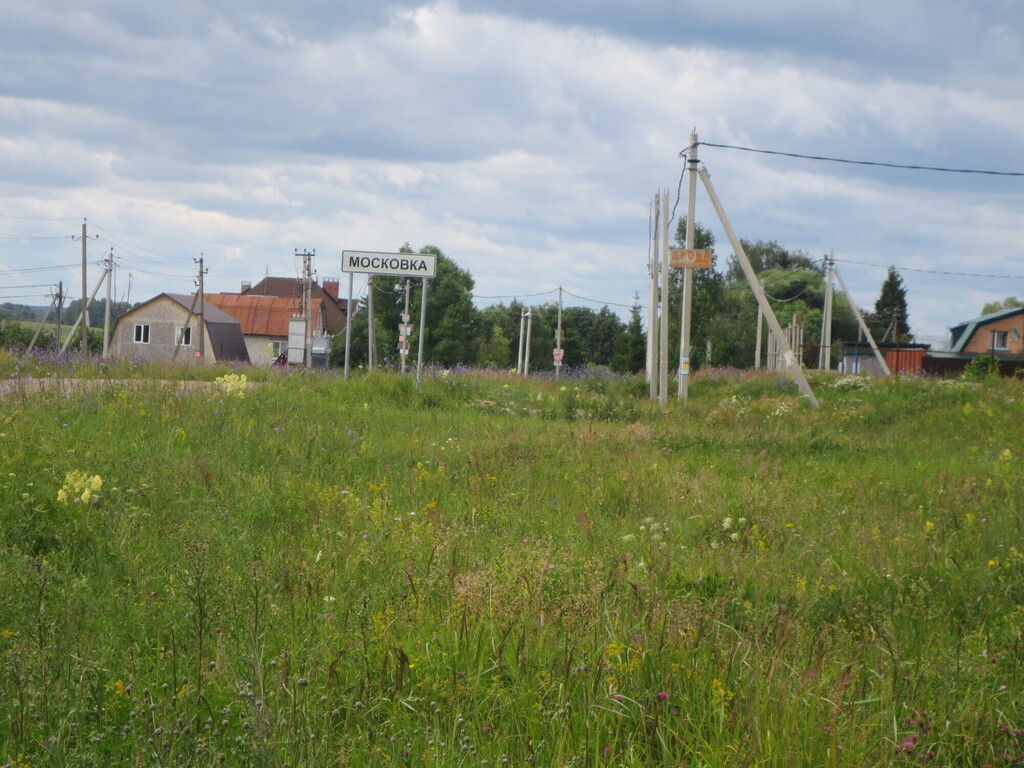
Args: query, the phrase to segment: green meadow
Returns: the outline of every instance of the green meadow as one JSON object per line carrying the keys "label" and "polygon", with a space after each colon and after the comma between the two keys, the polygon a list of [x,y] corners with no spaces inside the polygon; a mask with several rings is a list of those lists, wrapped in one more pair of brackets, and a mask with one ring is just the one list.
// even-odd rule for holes
{"label": "green meadow", "polygon": [[429,374],[418,388],[411,377],[230,369],[178,370],[0,355],[0,766],[533,766],[1012,766],[1024,761],[1022,468],[1024,464],[1024,388],[1018,380],[951,381],[811,378],[821,409],[810,409],[785,377],[707,370],[694,378],[688,403],[651,404],[643,381],[596,374],[541,381],[483,372]]}

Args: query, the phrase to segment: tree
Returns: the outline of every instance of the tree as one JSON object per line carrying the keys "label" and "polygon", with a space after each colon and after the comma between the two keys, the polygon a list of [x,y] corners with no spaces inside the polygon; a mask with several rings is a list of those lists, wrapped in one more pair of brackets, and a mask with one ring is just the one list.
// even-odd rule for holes
{"label": "tree", "polygon": [[613,347],[613,352],[610,362],[611,369],[618,373],[632,374],[642,371],[646,364],[646,339],[643,328],[640,305],[635,303],[631,309],[630,320],[625,330],[616,337]]}
{"label": "tree", "polygon": [[[758,275],[768,269],[780,269],[784,270],[803,269],[816,269],[821,273],[821,267],[804,252],[800,250],[788,250],[774,241],[765,241],[759,240],[752,242],[740,239],[741,245],[754,271]],[[734,253],[730,258],[725,279],[729,282],[741,282],[746,280],[738,256]]]}
{"label": "tree", "polygon": [[982,307],[981,314],[982,316],[1013,309],[1024,308],[1024,301],[1012,296],[1003,300],[986,304]]}
{"label": "tree", "polygon": [[894,267],[890,267],[881,287],[880,294],[868,322],[875,340],[909,341],[913,338],[908,321],[907,300],[907,292],[902,279]]}

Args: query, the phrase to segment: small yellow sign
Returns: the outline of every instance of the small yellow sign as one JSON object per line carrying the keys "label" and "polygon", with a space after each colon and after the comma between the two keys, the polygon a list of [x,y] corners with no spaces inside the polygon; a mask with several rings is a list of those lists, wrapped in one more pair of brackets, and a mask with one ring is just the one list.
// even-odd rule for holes
{"label": "small yellow sign", "polygon": [[669,265],[674,268],[712,268],[713,262],[712,251],[709,249],[681,249],[673,248],[669,249],[670,255]]}

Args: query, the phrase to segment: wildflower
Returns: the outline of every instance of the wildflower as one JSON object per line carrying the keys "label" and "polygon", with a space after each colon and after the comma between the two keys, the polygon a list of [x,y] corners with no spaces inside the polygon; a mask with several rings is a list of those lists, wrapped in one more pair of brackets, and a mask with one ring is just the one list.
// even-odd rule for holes
{"label": "wildflower", "polygon": [[723,519],[722,524],[722,530],[730,530],[733,525],[733,520],[730,516]]}
{"label": "wildflower", "polygon": [[98,502],[98,493],[102,488],[103,480],[98,474],[90,476],[82,471],[72,471],[67,473],[64,483],[57,495],[57,500],[65,504],[72,501],[87,504]]}
{"label": "wildflower", "polygon": [[215,383],[222,385],[228,395],[234,395],[240,397],[244,397],[248,382],[245,374],[227,374],[215,379]]}
{"label": "wildflower", "polygon": [[668,692],[662,691],[656,694],[657,700],[662,702],[666,701],[669,697]]}

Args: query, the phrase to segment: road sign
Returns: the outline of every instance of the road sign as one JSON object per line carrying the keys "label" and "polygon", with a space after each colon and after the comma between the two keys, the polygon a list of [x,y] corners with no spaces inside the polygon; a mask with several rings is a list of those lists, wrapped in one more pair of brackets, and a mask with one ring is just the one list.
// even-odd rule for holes
{"label": "road sign", "polygon": [[563,349],[553,349],[553,355],[554,361],[559,362],[563,360]]}
{"label": "road sign", "polygon": [[711,249],[683,249],[671,248],[670,251],[670,258],[669,265],[674,268],[712,268],[713,264],[713,258]]}
{"label": "road sign", "polygon": [[342,272],[344,272],[430,278],[435,276],[437,258],[434,254],[385,253],[354,251],[342,251]]}

